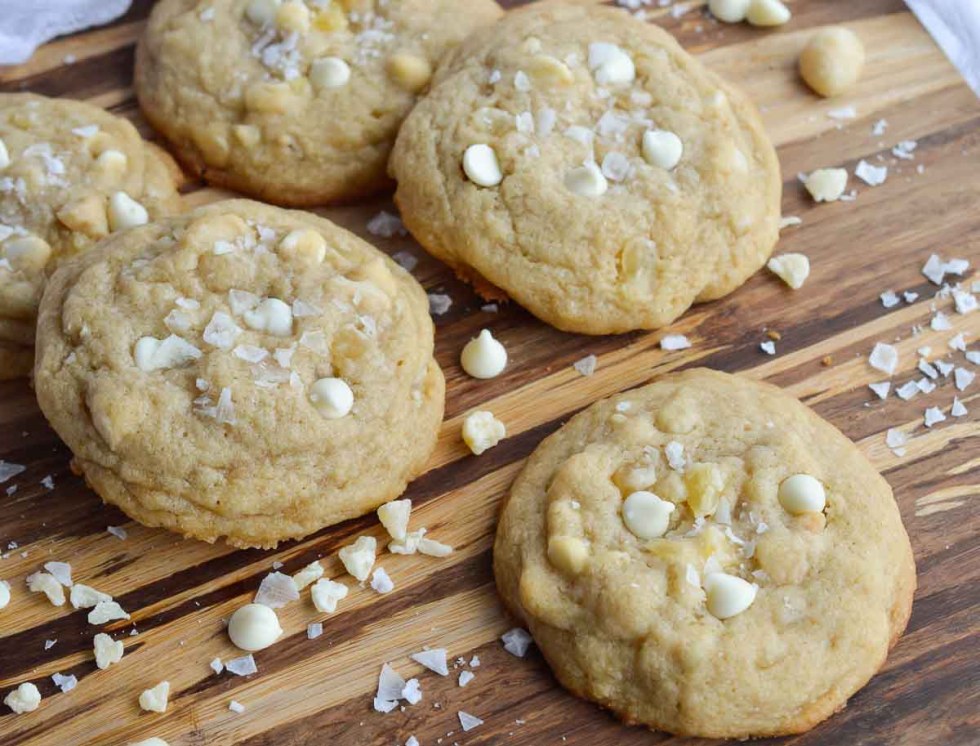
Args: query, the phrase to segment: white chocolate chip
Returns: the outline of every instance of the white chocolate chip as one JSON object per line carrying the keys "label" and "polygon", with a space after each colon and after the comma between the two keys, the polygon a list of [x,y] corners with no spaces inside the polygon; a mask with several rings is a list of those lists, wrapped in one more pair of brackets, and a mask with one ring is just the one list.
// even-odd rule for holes
{"label": "white chocolate chip", "polygon": [[477,337],[470,340],[463,348],[460,359],[461,366],[468,375],[480,379],[491,379],[501,374],[507,365],[508,358],[506,350],[502,344],[492,336],[491,330],[483,329]]}
{"label": "white chocolate chip", "polygon": [[378,508],[377,514],[382,524],[391,537],[397,541],[404,541],[407,533],[412,506],[411,500],[403,499],[387,503]]}
{"label": "white chocolate chip", "polygon": [[354,398],[351,388],[345,381],[339,378],[329,377],[319,379],[311,385],[309,398],[321,415],[329,419],[339,419],[349,414],[353,406]]}
{"label": "white chocolate chip", "polygon": [[29,682],[23,682],[16,689],[11,691],[4,699],[4,704],[8,706],[15,714],[21,714],[33,711],[37,709],[42,699],[39,691],[33,683]]}
{"label": "white chocolate chip", "polygon": [[642,150],[645,160],[652,165],[658,166],[667,170],[673,169],[681,159],[683,152],[683,143],[675,133],[663,130],[649,130],[644,133],[642,140]]}
{"label": "white chocolate chip", "polygon": [[340,549],[338,555],[347,572],[361,582],[366,580],[375,561],[376,551],[376,540],[369,536],[361,536],[351,545],[346,546]]}
{"label": "white chocolate chip", "polygon": [[767,264],[767,268],[781,278],[792,289],[799,289],[804,284],[810,273],[810,264],[807,256],[800,253],[787,253],[770,258]]}
{"label": "white chocolate chip", "polygon": [[462,428],[462,438],[473,454],[478,455],[495,446],[506,436],[506,429],[504,424],[494,416],[492,412],[478,410],[469,414],[464,421]]}
{"label": "white chocolate chip", "polygon": [[96,160],[96,166],[100,173],[116,178],[120,178],[124,174],[128,164],[128,160],[125,154],[112,148],[101,153]]}
{"label": "white chocolate chip", "polygon": [[265,298],[253,309],[245,312],[242,317],[246,325],[254,330],[265,332],[277,336],[289,336],[292,332],[292,311],[289,305],[277,298]]}
{"label": "white chocolate chip", "polygon": [[630,83],[635,79],[635,66],[631,57],[621,48],[615,44],[603,42],[598,42],[589,44],[588,57],[588,67],[593,74],[597,83],[601,85],[614,85]]}
{"label": "white chocolate chip", "polygon": [[719,619],[727,619],[743,612],[751,606],[755,599],[758,590],[757,586],[738,577],[722,572],[713,572],[705,576],[704,583],[708,612]]}
{"label": "white chocolate chip", "polygon": [[142,710],[163,713],[167,708],[170,686],[168,681],[162,681],[154,687],[146,690],[142,692],[139,698],[139,704]]}
{"label": "white chocolate chip", "polygon": [[709,0],[708,6],[712,15],[719,20],[728,23],[739,23],[745,19],[751,0]]}
{"label": "white chocolate chip", "polygon": [[596,162],[589,161],[578,167],[572,169],[565,175],[564,184],[572,193],[586,197],[597,197],[602,195],[608,190],[608,182]]}
{"label": "white chocolate chip", "polygon": [[667,531],[671,514],[676,507],[673,503],[663,500],[652,492],[641,490],[629,495],[624,502],[622,508],[623,521],[630,532],[639,538],[646,540],[661,537]]}
{"label": "white chocolate chip", "polygon": [[5,143],[1,137],[0,140],[0,169],[4,169],[10,164],[11,160],[9,156],[8,150]]}
{"label": "white chocolate chip", "polygon": [[29,271],[36,271],[45,267],[50,258],[52,252],[51,247],[45,240],[37,236],[29,235],[7,240],[2,247],[5,258],[9,261],[11,266],[17,269]]}
{"label": "white chocolate chip", "polygon": [[336,611],[337,603],[348,595],[348,589],[346,585],[327,579],[320,579],[315,583],[311,589],[311,598],[317,610],[324,613],[332,613]]}
{"label": "white chocolate chip", "polygon": [[504,178],[495,151],[487,144],[475,144],[469,146],[464,153],[462,164],[464,172],[468,179],[476,185],[484,187],[491,187],[499,185]]}
{"label": "white chocolate chip", "polygon": [[108,216],[110,231],[116,231],[146,224],[149,220],[148,212],[143,206],[124,192],[119,191],[112,194],[109,201]]}
{"label": "white chocolate chip", "polygon": [[351,69],[345,61],[337,57],[326,57],[314,61],[311,66],[309,78],[314,87],[321,89],[327,89],[343,87],[349,82],[351,75]]}
{"label": "white chocolate chip", "polygon": [[840,199],[845,190],[848,179],[848,173],[846,169],[838,168],[817,169],[806,178],[805,187],[816,202],[831,202]]}
{"label": "white chocolate chip", "polygon": [[276,18],[277,13],[283,0],[251,0],[246,9],[245,14],[248,19],[257,25],[263,26],[271,24]]}
{"label": "white chocolate chip", "polygon": [[841,27],[830,27],[819,30],[808,42],[799,57],[799,72],[804,81],[817,93],[826,97],[834,96],[846,91],[856,83],[862,71],[865,60],[865,49],[859,37],[849,29]]}
{"label": "white chocolate chip", "polygon": [[181,367],[191,361],[202,357],[202,353],[198,348],[176,335],[171,335],[163,340],[148,336],[139,339],[134,348],[134,359],[138,368],[144,372]]}
{"label": "white chocolate chip", "polygon": [[808,474],[796,474],[783,481],[778,489],[778,498],[780,503],[787,512],[796,515],[811,512],[822,512],[826,504],[826,492],[820,481]]}
{"label": "white chocolate chip", "polygon": [[251,652],[262,650],[273,644],[283,633],[276,612],[271,608],[262,604],[250,603],[241,607],[234,612],[229,620],[227,629],[229,637],[234,645],[243,650]]}
{"label": "white chocolate chip", "polygon": [[784,24],[790,20],[791,13],[788,7],[779,0],[752,0],[745,17],[751,25],[763,27],[770,27]]}
{"label": "white chocolate chip", "polygon": [[120,641],[116,641],[109,635],[105,633],[98,633],[93,640],[93,650],[97,666],[100,670],[105,670],[111,665],[120,661],[124,653],[124,644]]}

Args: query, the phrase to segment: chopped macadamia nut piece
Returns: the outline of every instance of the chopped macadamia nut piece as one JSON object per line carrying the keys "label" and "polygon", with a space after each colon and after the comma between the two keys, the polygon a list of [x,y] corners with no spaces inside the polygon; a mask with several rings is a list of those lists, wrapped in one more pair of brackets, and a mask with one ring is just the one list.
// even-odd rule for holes
{"label": "chopped macadamia nut piece", "polygon": [[376,555],[376,541],[374,537],[368,536],[360,536],[353,545],[346,546],[339,550],[338,556],[348,573],[362,583],[366,580],[374,564]]}
{"label": "chopped macadamia nut piece", "polygon": [[319,561],[314,561],[292,576],[293,581],[298,591],[301,591],[319,579],[324,576],[324,569]]}
{"label": "chopped macadamia nut piece", "polygon": [[163,681],[152,688],[142,692],[139,698],[139,705],[143,710],[161,713],[165,712],[167,707],[170,688],[169,681]]}
{"label": "chopped macadamia nut piece", "polygon": [[820,481],[808,474],[796,474],[783,481],[778,489],[778,498],[780,503],[787,512],[796,515],[811,512],[822,512],[826,504],[826,497],[825,490]]}
{"label": "chopped macadamia nut piece", "polygon": [[460,361],[463,370],[470,376],[480,379],[491,379],[501,374],[506,367],[508,359],[505,347],[497,340],[493,336],[489,329],[483,329],[478,336],[469,340],[462,350]]}
{"label": "chopped macadamia nut piece", "polygon": [[845,191],[848,179],[847,169],[839,168],[816,169],[807,177],[804,186],[816,202],[827,202],[838,201]]}
{"label": "chopped macadamia nut piece", "polygon": [[497,156],[493,148],[486,144],[475,144],[468,147],[464,153],[462,164],[465,175],[472,183],[482,187],[493,187],[498,185],[503,181],[503,176]]}
{"label": "chopped macadamia nut piece", "polygon": [[822,96],[829,97],[845,92],[855,84],[859,78],[865,62],[865,51],[860,39],[854,32],[846,28],[835,26],[821,29],[808,41],[799,58],[799,67],[800,75],[810,88]]}
{"label": "chopped macadamia nut piece", "polygon": [[671,515],[675,509],[675,505],[670,502],[663,500],[652,492],[642,490],[634,492],[627,497],[622,506],[622,518],[629,531],[639,538],[644,540],[662,537],[668,528]]}
{"label": "chopped macadamia nut piece", "polygon": [[418,552],[424,555],[435,557],[443,557],[447,556],[453,552],[453,547],[423,536],[418,540]]}
{"label": "chopped macadamia nut piece", "polygon": [[40,704],[42,698],[38,689],[32,682],[25,682],[20,684],[17,688],[7,694],[3,702],[16,714],[21,714],[36,710]]}
{"label": "chopped macadamia nut piece", "polygon": [[494,416],[492,412],[479,410],[469,414],[464,421],[462,428],[462,438],[473,454],[478,455],[495,446],[506,436],[506,426]]}
{"label": "chopped macadamia nut piece", "polygon": [[98,668],[103,670],[108,668],[111,665],[120,661],[124,653],[124,646],[121,641],[117,641],[107,634],[103,633],[99,633],[94,637],[93,644],[95,660]]}
{"label": "chopped macadamia nut piece", "polygon": [[344,584],[327,579],[320,579],[311,587],[311,598],[317,610],[324,613],[334,613],[337,608],[337,603],[348,595],[348,587]]}
{"label": "chopped macadamia nut piece", "polygon": [[767,264],[768,269],[777,275],[790,287],[795,290],[802,287],[810,273],[810,262],[806,255],[799,253],[787,253],[770,258]]}
{"label": "chopped macadamia nut piece", "polygon": [[52,604],[56,606],[61,606],[65,604],[65,595],[63,587],[52,575],[46,572],[37,572],[27,576],[27,582],[29,590],[35,593],[44,593]]}
{"label": "chopped macadamia nut piece", "polygon": [[130,619],[130,615],[115,601],[111,601],[99,600],[89,613],[87,618],[89,624],[98,625],[117,620],[126,620]]}
{"label": "chopped macadamia nut piece", "polygon": [[227,630],[232,643],[243,650],[252,652],[264,649],[272,645],[283,633],[275,611],[270,607],[257,603],[251,603],[241,607],[234,612],[229,620]]}
{"label": "chopped macadamia nut piece", "polygon": [[394,584],[387,572],[383,568],[379,567],[374,570],[370,584],[373,590],[380,594],[385,594],[394,590]]}
{"label": "chopped macadamia nut piece", "polygon": [[743,612],[751,606],[755,599],[758,590],[757,586],[738,577],[722,572],[713,572],[705,576],[704,583],[708,612],[720,620],[727,619]]}
{"label": "chopped macadamia nut piece", "polygon": [[404,541],[407,533],[412,506],[411,500],[405,499],[390,502],[383,505],[376,511],[381,523],[392,538],[397,541]]}
{"label": "chopped macadamia nut piece", "polygon": [[712,15],[719,20],[728,23],[738,23],[744,21],[750,4],[750,0],[709,0],[708,7]]}
{"label": "chopped macadamia nut piece", "polygon": [[784,24],[790,20],[791,13],[788,7],[779,0],[752,0],[745,16],[749,23],[755,26],[770,27]]}

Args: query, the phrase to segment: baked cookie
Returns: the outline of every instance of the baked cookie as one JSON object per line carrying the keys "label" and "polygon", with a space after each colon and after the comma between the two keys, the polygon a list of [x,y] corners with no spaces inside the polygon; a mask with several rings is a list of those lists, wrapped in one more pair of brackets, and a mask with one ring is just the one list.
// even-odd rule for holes
{"label": "baked cookie", "polygon": [[75,462],[97,493],[139,522],[212,542],[223,535],[234,546],[271,546],[364,513],[397,496],[422,468],[435,443],[444,404],[444,379],[433,357],[433,328],[424,291],[412,277],[382,253],[324,218],[240,200],[219,203],[120,234],[57,271],[50,281],[40,309],[35,385],[42,411],[75,455]]}
{"label": "baked cookie", "polygon": [[773,386],[703,369],[673,375],[594,404],[539,445],[511,490],[497,532],[494,560],[497,585],[508,606],[524,621],[563,686],[614,711],[625,720],[678,734],[716,738],[746,738],[803,732],[835,712],[877,671],[907,623],[916,582],[912,551],[889,486],[845,436],[798,401]]}
{"label": "baked cookie", "polygon": [[32,363],[36,314],[46,280],[63,260],[88,249],[111,232],[177,211],[176,165],[163,151],[143,141],[132,124],[97,107],[79,101],[52,99],[32,94],[0,94],[0,380],[29,374]]}
{"label": "baked cookie", "polygon": [[655,328],[669,324],[694,303],[729,294],[765,263],[777,239],[781,186],[778,161],[755,110],[745,97],[690,56],[665,32],[622,11],[603,7],[545,3],[509,13],[502,22],[473,34],[436,74],[431,91],[412,112],[400,131],[389,169],[398,182],[396,199],[407,227],[427,250],[448,263],[486,295],[502,290],[543,320],[564,330],[596,334]]}
{"label": "baked cookie", "polygon": [[279,0],[163,0],[155,6],[136,54],[135,87],[146,118],[168,139],[181,163],[210,182],[286,206],[309,206],[366,195],[389,185],[384,171],[398,127],[428,83],[434,67],[472,29],[496,19],[502,13],[494,0]]}

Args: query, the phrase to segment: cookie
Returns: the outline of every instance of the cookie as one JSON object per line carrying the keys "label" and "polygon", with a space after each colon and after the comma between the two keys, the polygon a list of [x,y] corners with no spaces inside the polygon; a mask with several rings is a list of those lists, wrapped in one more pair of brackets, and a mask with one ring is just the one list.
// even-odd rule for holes
{"label": "cookie", "polygon": [[86,251],[112,231],[177,211],[179,202],[174,180],[179,176],[176,166],[167,154],[143,141],[131,123],[87,103],[33,95],[0,93],[0,380],[27,375],[31,368],[36,314],[46,280],[64,259]]}
{"label": "cookie", "polygon": [[390,185],[384,171],[398,127],[428,83],[435,65],[472,29],[496,19],[501,12],[493,0],[377,0],[164,0],[155,5],[136,55],[135,88],[146,118],[166,137],[184,167],[213,183],[284,206],[309,206],[367,195]]}
{"label": "cookie", "polygon": [[242,200],[218,203],[113,236],[96,249],[61,267],[50,280],[40,311],[35,386],[41,410],[73,452],[76,464],[96,493],[140,522],[211,542],[224,535],[231,545],[269,547],[369,511],[400,494],[434,447],[443,412],[444,379],[433,357],[433,328],[424,291],[412,277],[380,251],[323,218]]}
{"label": "cookie", "polygon": [[851,441],[807,407],[774,386],[701,368],[667,377],[592,405],[540,444],[513,485],[500,520],[493,553],[497,585],[508,607],[524,621],[561,683],[572,692],[611,709],[624,720],[683,735],[717,738],[748,738],[804,732],[835,712],[878,670],[907,623],[916,582],[912,551],[890,488]]}
{"label": "cookie", "polygon": [[473,34],[438,72],[429,95],[413,110],[400,131],[389,168],[398,183],[396,199],[406,226],[424,247],[490,296],[503,291],[544,321],[565,330],[595,334],[664,327],[694,303],[719,298],[735,289],[764,264],[777,239],[781,189],[778,161],[753,105],[739,92],[686,53],[667,32],[613,8],[546,3],[511,12],[498,24]]}

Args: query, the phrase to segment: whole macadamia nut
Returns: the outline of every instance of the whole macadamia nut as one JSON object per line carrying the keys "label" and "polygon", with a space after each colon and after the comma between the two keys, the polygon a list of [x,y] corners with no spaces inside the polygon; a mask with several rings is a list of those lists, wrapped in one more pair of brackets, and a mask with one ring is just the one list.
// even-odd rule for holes
{"label": "whole macadamia nut", "polygon": [[865,51],[862,43],[857,35],[848,29],[841,27],[828,27],[815,34],[806,45],[799,58],[799,70],[801,76],[811,89],[826,98],[844,92],[856,83],[863,69],[865,58]]}

